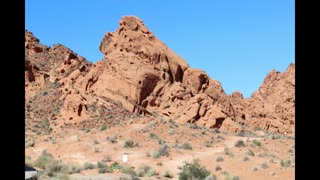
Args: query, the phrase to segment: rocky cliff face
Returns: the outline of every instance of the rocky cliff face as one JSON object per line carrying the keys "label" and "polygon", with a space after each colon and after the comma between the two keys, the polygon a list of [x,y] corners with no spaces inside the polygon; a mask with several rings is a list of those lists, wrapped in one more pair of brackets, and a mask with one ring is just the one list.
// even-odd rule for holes
{"label": "rocky cliff face", "polygon": [[236,113],[236,121],[246,125],[249,128],[254,128],[259,127],[263,129],[274,131],[285,134],[294,134],[295,124],[295,64],[290,64],[286,71],[282,73],[278,71],[272,70],[265,78],[263,83],[258,90],[254,92],[250,98],[243,99],[242,94],[238,92],[233,93],[230,97],[234,108]]}
{"label": "rocky cliff face", "polygon": [[[171,119],[183,123],[194,123],[211,128],[219,128],[223,125],[228,129],[245,124],[272,129],[280,129],[280,132],[287,132],[287,128],[281,129],[279,123],[294,124],[294,64],[284,74],[273,72],[266,78],[264,83],[259,90],[249,99],[243,99],[240,92],[235,93],[230,96],[226,95],[219,82],[211,78],[203,71],[189,67],[186,61],[172,51],[149,30],[139,18],[131,16],[125,16],[120,20],[118,29],[114,32],[105,34],[100,45],[100,51],[105,55],[103,59],[94,64],[88,62],[83,58],[62,45],[56,45],[51,48],[40,44],[38,39],[30,32],[26,31],[25,45],[26,49],[25,74],[26,82],[26,113],[28,119],[40,119],[45,117],[57,126],[72,125],[79,127],[94,126],[93,119],[102,123],[114,123],[130,117],[133,112],[155,117],[161,116],[167,120]],[[109,122],[111,114],[116,112],[115,118]],[[288,101],[282,97],[289,97]]]}

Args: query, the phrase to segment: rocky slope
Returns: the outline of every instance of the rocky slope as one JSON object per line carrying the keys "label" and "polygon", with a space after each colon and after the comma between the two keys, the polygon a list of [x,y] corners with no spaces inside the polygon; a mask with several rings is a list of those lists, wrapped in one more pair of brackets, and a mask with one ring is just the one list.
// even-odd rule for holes
{"label": "rocky slope", "polygon": [[243,99],[241,93],[235,93],[229,96],[225,94],[219,82],[209,77],[204,71],[192,68],[179,56],[172,51],[149,30],[139,18],[131,16],[126,16],[121,19],[119,27],[115,32],[105,34],[100,45],[100,51],[105,55],[103,59],[93,64],[64,46],[59,44],[49,47],[40,44],[38,39],[29,31],[25,31],[25,38],[26,56],[25,60],[26,118],[27,129],[38,132],[32,125],[34,121],[49,131],[65,126],[74,126],[78,128],[86,128],[106,124],[116,124],[131,118],[137,113],[154,118],[162,118],[183,123],[194,123],[211,128],[223,128],[238,132],[243,124],[250,128],[259,127],[285,133],[292,133],[294,128],[294,65],[291,65],[285,73],[273,71],[268,75],[260,89],[248,99]]}
{"label": "rocky slope", "polygon": [[290,64],[286,71],[282,73],[278,71],[272,70],[265,78],[263,83],[258,90],[253,93],[251,97],[247,99],[243,99],[242,95],[239,91],[234,93],[230,96],[234,108],[236,112],[236,121],[242,122],[250,129],[258,127],[264,129],[278,132],[284,134],[294,134],[295,120],[295,64]]}

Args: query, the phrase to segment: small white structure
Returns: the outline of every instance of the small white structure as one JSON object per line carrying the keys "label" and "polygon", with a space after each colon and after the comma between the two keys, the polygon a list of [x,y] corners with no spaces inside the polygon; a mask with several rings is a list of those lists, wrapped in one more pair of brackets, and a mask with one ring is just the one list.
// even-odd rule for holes
{"label": "small white structure", "polygon": [[126,163],[127,161],[128,163],[128,154],[124,153],[122,157],[122,161]]}

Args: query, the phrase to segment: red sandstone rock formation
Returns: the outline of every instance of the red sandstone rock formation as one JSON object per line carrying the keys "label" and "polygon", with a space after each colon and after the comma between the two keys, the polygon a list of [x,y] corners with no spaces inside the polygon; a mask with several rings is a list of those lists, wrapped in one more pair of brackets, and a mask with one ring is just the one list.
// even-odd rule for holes
{"label": "red sandstone rock formation", "polygon": [[[90,119],[95,118],[106,124],[109,114],[117,111],[119,116],[132,111],[151,116],[162,116],[167,120],[171,119],[183,123],[194,123],[211,128],[223,128],[237,132],[242,124],[252,128],[257,126],[283,133],[292,133],[294,126],[294,65],[290,65],[285,74],[273,71],[268,75],[263,84],[249,99],[243,99],[241,92],[236,92],[229,96],[225,94],[219,82],[211,78],[203,71],[189,67],[186,61],[172,51],[151,32],[138,17],[126,16],[121,19],[119,27],[115,32],[105,34],[100,45],[100,51],[105,55],[103,59],[94,64],[88,63],[84,57],[78,55],[68,48],[60,44],[49,47],[40,44],[39,40],[29,31],[25,31],[25,40],[26,56],[25,65],[26,113],[28,118],[38,118],[45,117],[52,121],[58,119],[63,119],[53,124],[62,126],[68,124],[76,125],[88,123],[92,126]],[[55,105],[51,105],[54,101]]]}

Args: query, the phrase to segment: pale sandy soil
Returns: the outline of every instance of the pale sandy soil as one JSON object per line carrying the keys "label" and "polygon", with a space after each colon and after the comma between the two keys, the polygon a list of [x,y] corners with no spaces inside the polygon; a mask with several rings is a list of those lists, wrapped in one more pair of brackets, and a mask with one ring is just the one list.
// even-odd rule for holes
{"label": "pale sandy soil", "polygon": [[[57,134],[53,134],[40,136],[34,136],[35,142],[35,146],[26,148],[25,152],[27,157],[30,157],[34,161],[45,149],[55,157],[69,163],[77,164],[82,166],[86,162],[96,163],[97,161],[101,161],[107,156],[111,157],[111,162],[106,162],[107,166],[113,162],[133,166],[137,170],[141,165],[145,164],[150,166],[160,174],[152,178],[148,177],[143,179],[166,179],[160,175],[168,170],[173,176],[173,179],[178,179],[178,175],[179,171],[178,166],[182,166],[185,161],[191,161],[196,158],[200,160],[200,163],[220,179],[225,179],[224,171],[234,176],[239,176],[240,179],[251,180],[266,180],[270,179],[289,180],[295,179],[295,167],[281,167],[280,161],[284,159],[289,159],[294,162],[294,139],[274,139],[256,138],[261,142],[262,146],[251,147],[251,143],[254,138],[236,136],[231,133],[225,134],[206,131],[203,135],[201,129],[192,129],[183,125],[173,128],[175,132],[171,136],[169,133],[169,126],[174,127],[171,123],[161,123],[154,125],[154,128],[150,128],[150,123],[144,123],[138,120],[130,124],[108,128],[103,131],[92,129],[88,133],[80,130],[70,129],[65,129]],[[168,157],[163,156],[155,159],[149,155],[160,147],[158,140],[160,139],[165,140],[170,147]],[[102,177],[106,179],[114,177],[110,179],[117,179],[115,174],[98,174],[98,169],[82,171],[80,174],[75,174],[71,176],[75,178],[80,176],[84,177],[90,175],[94,175],[98,179]],[[192,145],[192,150],[179,149],[172,147],[177,141],[181,144],[187,142]],[[135,147],[129,148],[123,148],[123,143],[130,139],[139,144]],[[113,136],[118,135],[117,143],[111,143],[106,140],[107,136]],[[241,139],[245,142],[246,147],[238,148],[234,146],[236,142]],[[206,147],[204,143],[212,138],[215,139],[211,147]],[[128,153],[128,163],[122,163],[122,154]],[[224,153],[225,147],[229,147],[233,155],[232,157]],[[249,148],[255,153],[255,156],[250,156],[245,154]],[[150,138],[150,133],[156,134],[159,139],[154,139]],[[216,160],[218,156],[223,157],[224,161],[218,163]],[[260,165],[265,162],[269,168],[263,169]],[[218,164],[223,169],[219,171],[214,170]],[[244,156],[248,157],[250,161],[243,161]],[[48,137],[56,139],[54,144]],[[141,132],[141,129],[148,129],[148,132]],[[225,140],[217,138],[218,135],[222,136]],[[254,166],[259,170],[253,171]],[[94,152],[94,148],[98,149],[98,152]],[[94,140],[100,143],[95,145]],[[288,152],[291,147],[292,153]],[[158,163],[162,163],[161,167]],[[27,132],[27,137],[30,137]]]}

